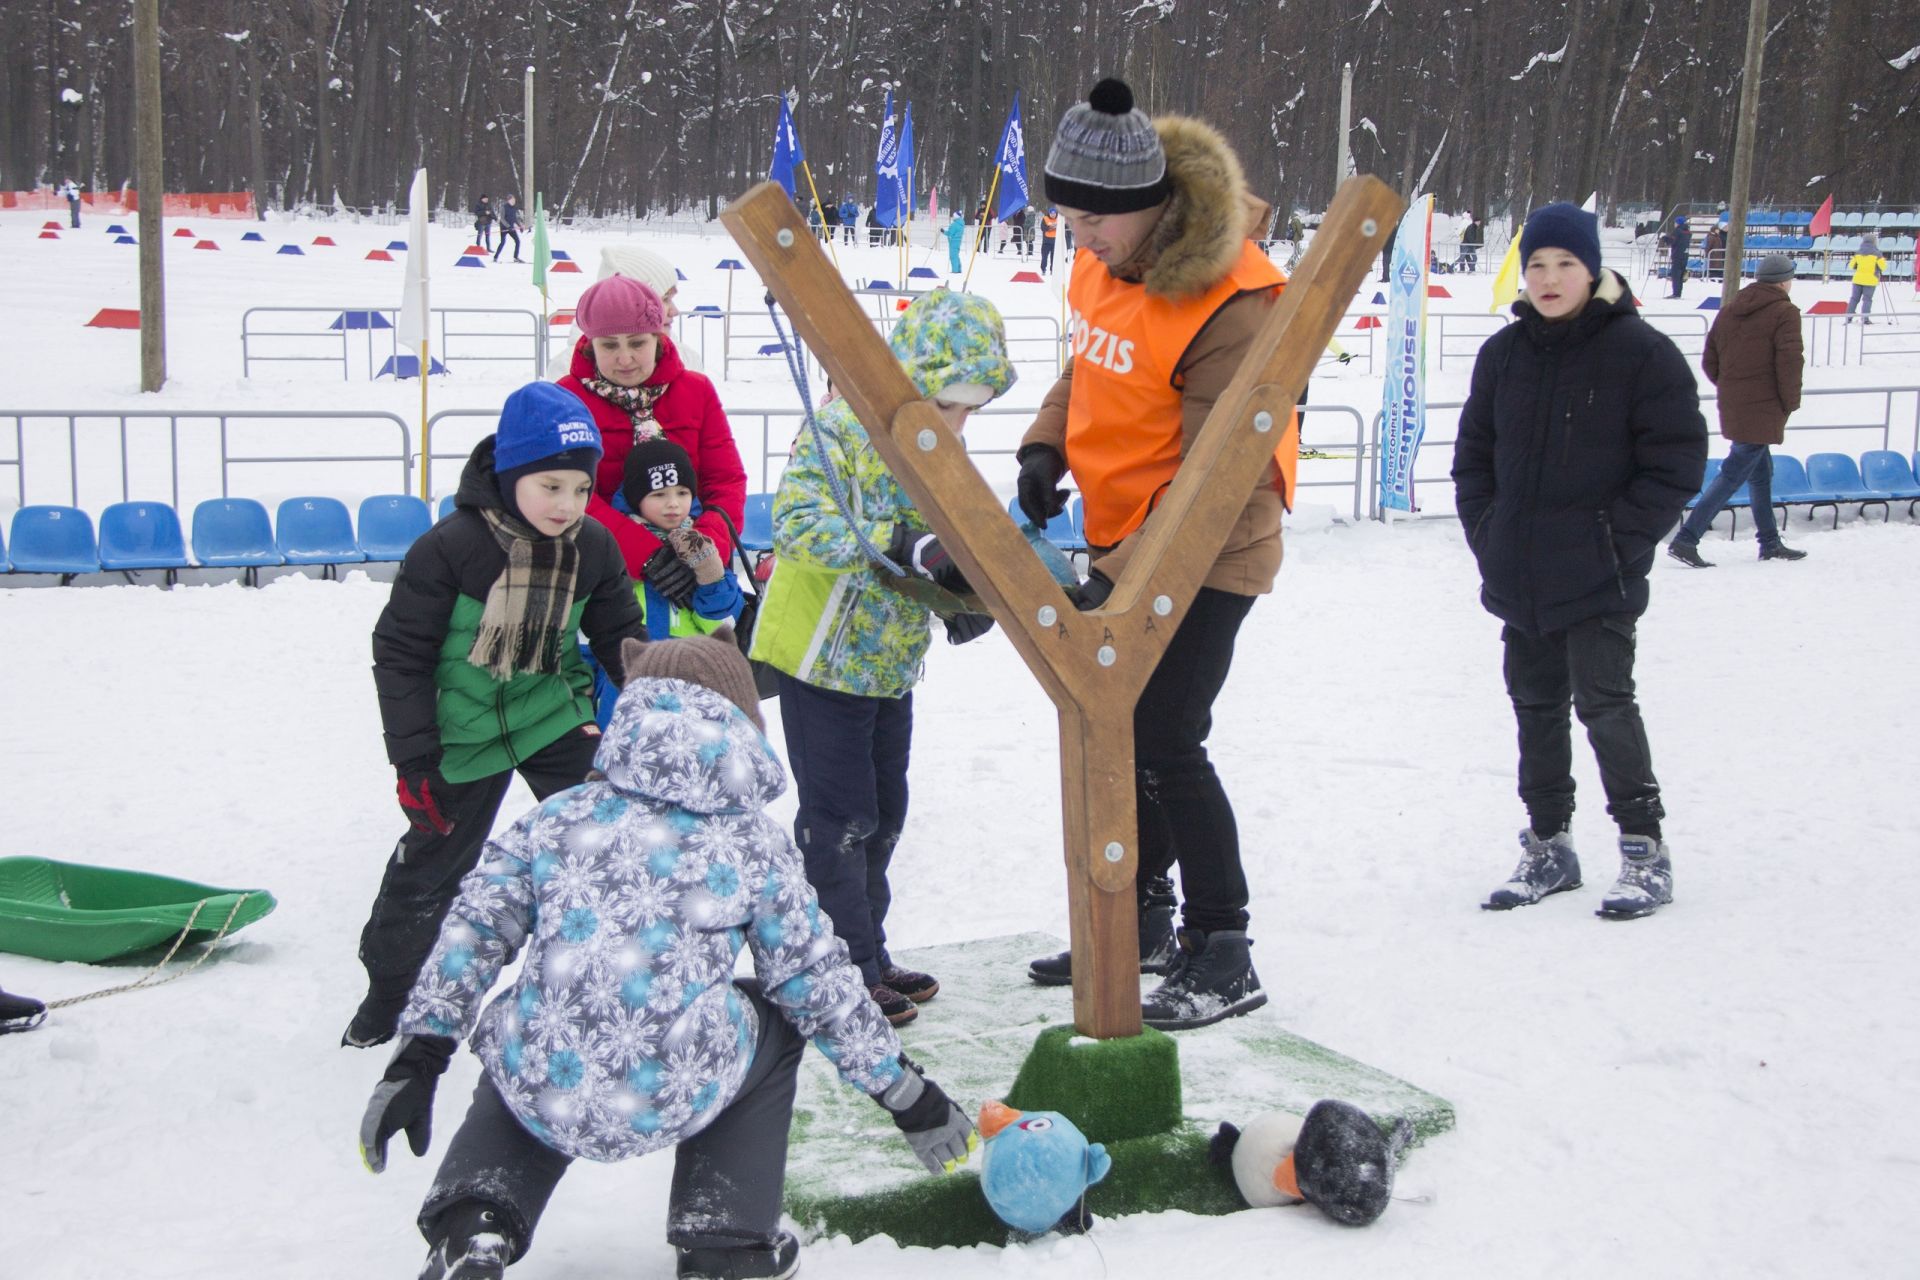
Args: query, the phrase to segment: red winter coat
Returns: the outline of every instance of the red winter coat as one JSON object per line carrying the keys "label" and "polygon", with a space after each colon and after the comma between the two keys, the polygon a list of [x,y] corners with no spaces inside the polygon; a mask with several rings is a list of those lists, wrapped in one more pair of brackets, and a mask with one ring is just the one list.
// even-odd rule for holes
{"label": "red winter coat", "polygon": [[[733,542],[717,510],[723,510],[737,528],[743,518],[746,476],[731,429],[711,381],[704,375],[687,369],[670,338],[662,333],[655,370],[646,381],[647,386],[669,385],[654,406],[654,415],[668,438],[685,449],[694,464],[702,513],[694,525],[713,539],[724,564],[732,554]],[[604,451],[587,513],[612,531],[631,576],[639,580],[644,564],[663,544],[644,527],[613,507],[610,500],[621,489],[625,462],[634,442],[631,414],[589,389],[585,381],[598,375],[589,338],[581,337],[576,346],[569,374],[558,382],[588,405],[602,434]]]}

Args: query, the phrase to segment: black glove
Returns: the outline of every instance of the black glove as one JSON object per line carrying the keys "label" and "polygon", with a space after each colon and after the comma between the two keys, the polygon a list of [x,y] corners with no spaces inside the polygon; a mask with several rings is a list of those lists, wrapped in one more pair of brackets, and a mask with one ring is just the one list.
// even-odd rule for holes
{"label": "black glove", "polygon": [[397,769],[396,793],[399,803],[415,830],[445,836],[454,829],[454,820],[443,811],[442,805],[450,786],[434,766],[414,767],[404,766]]}
{"label": "black glove", "polygon": [[971,588],[964,575],[948,554],[937,537],[927,530],[904,523],[897,523],[888,550],[888,558],[912,572],[955,594],[970,594]]}
{"label": "black glove", "polygon": [[991,614],[964,612],[943,619],[949,644],[963,644],[978,638],[992,629],[995,620]]}
{"label": "black glove", "polygon": [[1042,528],[1065,509],[1068,501],[1067,491],[1057,487],[1066,470],[1065,461],[1060,452],[1047,444],[1029,444],[1015,454],[1021,468],[1017,484],[1018,505],[1031,523]]}
{"label": "black glove", "polygon": [[1112,593],[1114,584],[1096,570],[1090,572],[1088,579],[1068,593],[1076,608],[1081,611],[1090,611],[1100,608]]}
{"label": "black glove", "polygon": [[414,1156],[423,1156],[429,1149],[433,1103],[438,1078],[445,1072],[457,1043],[451,1038],[429,1035],[403,1036],[381,1081],[374,1089],[359,1129],[360,1149],[364,1165],[376,1175],[385,1169],[387,1141],[396,1133],[404,1129]]}
{"label": "black glove", "polygon": [[903,1075],[876,1099],[891,1115],[912,1149],[932,1175],[952,1171],[979,1145],[978,1133],[964,1112],[947,1097],[937,1084],[926,1078],[914,1063],[903,1054],[899,1058]]}
{"label": "black glove", "polygon": [[682,561],[670,546],[664,544],[643,564],[642,573],[647,583],[676,606],[689,607],[698,584],[694,570]]}

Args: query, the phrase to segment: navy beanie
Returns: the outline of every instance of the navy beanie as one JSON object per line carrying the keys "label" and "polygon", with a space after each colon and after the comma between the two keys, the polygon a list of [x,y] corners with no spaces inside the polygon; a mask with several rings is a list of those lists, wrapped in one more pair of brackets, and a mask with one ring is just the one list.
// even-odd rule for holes
{"label": "navy beanie", "polygon": [[1564,249],[1580,260],[1596,281],[1602,269],[1597,216],[1569,202],[1556,202],[1534,211],[1525,222],[1520,241],[1520,264],[1522,273],[1535,250],[1548,247]]}
{"label": "navy beanie", "polygon": [[[582,469],[592,476],[604,451],[600,434],[585,403],[555,383],[535,382],[519,388],[508,397],[501,411],[495,436],[495,471],[503,476],[508,472],[528,473],[556,469]],[[565,465],[535,465],[564,458]]]}

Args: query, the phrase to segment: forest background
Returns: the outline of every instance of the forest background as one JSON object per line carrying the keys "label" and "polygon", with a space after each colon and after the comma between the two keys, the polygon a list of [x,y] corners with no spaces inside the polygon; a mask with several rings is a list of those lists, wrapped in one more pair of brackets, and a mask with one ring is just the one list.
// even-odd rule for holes
{"label": "forest background", "polygon": [[[1496,215],[1598,190],[1607,209],[1727,198],[1749,10],[1741,0],[1281,0],[1277,3],[1045,0],[613,0],[571,4],[449,0],[437,7],[366,0],[170,0],[161,6],[167,190],[264,192],[267,207],[403,205],[413,169],[428,166],[437,206],[464,208],[478,195],[523,191],[523,70],[537,67],[534,184],[556,216],[655,215],[711,218],[725,201],[766,175],[779,96],[786,93],[823,198],[870,200],[885,89],[915,106],[918,190],[967,209],[982,196],[1009,104],[1020,94],[1033,183],[1055,120],[1103,73],[1124,76],[1150,112],[1196,114],[1221,126],[1244,159],[1252,186],[1282,210],[1324,208],[1335,182],[1341,64],[1353,64],[1353,164],[1410,192],[1423,175],[1440,208]],[[1811,207],[1832,191],[1841,207],[1920,202],[1920,7],[1911,0],[1772,0],[1752,189],[1754,201]],[[70,178],[96,192],[133,182],[132,7],[123,0],[10,0],[0,8],[0,190],[28,190]]]}

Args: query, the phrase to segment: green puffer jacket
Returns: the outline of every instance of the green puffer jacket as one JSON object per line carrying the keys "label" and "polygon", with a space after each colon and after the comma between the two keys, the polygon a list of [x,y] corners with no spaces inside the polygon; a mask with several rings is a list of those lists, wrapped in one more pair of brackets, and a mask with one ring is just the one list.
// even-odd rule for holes
{"label": "green puffer jacket", "polygon": [[[929,640],[929,612],[924,605],[883,585],[887,571],[871,562],[854,534],[856,523],[872,545],[885,551],[899,522],[925,525],[845,401],[837,399],[815,415],[826,451],[803,426],[776,492],[772,515],[777,562],[755,624],[751,656],[816,687],[868,697],[900,697],[915,685]],[[889,345],[920,393],[928,397],[954,383],[982,384],[998,397],[1017,376],[1007,358],[1003,321],[991,302],[939,288],[914,303],[899,319]],[[848,510],[835,498],[828,472],[838,477],[848,497]]]}
{"label": "green puffer jacket", "polygon": [[[468,661],[490,588],[507,561],[479,510],[503,507],[493,467],[493,437],[478,444],[463,473],[454,511],[410,547],[373,634],[374,675],[390,762],[402,770],[436,766],[449,783],[466,782],[504,772],[581,725],[594,723],[592,678],[574,643],[563,644],[557,673],[517,673],[503,682]],[[578,564],[574,600],[564,634],[584,630],[595,654],[610,673],[620,672],[619,645],[628,636],[647,639],[644,619],[613,536],[596,521],[584,519],[577,534]]]}

